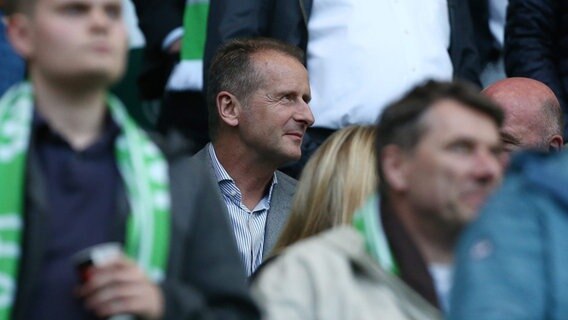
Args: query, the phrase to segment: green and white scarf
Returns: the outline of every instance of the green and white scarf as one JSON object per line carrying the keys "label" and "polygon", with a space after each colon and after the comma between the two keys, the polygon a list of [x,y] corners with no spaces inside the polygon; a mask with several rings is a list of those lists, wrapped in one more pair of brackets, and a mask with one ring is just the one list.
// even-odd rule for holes
{"label": "green and white scarf", "polygon": [[[128,217],[125,244],[126,254],[135,259],[141,268],[155,281],[161,281],[164,276],[169,250],[170,216],[170,205],[169,182],[166,163],[161,153],[144,132],[140,130],[129,116],[118,99],[109,95],[107,102],[112,118],[122,129],[115,143],[115,154],[120,173],[125,182],[131,213]],[[29,144],[33,114],[34,96],[32,86],[28,83],[22,83],[9,90],[0,101],[0,320],[9,319],[16,290],[22,241],[24,185],[27,152]]]}
{"label": "green and white scarf", "polygon": [[209,8],[209,0],[187,0],[184,13],[184,32],[181,51],[181,60],[202,60],[204,53],[207,23]]}
{"label": "green and white scarf", "polygon": [[184,12],[182,45],[180,55],[180,61],[175,67],[168,81],[167,88],[174,91],[189,90],[200,91],[203,86],[203,59],[205,44],[208,14],[209,10],[209,0],[186,0]]}
{"label": "green and white scarf", "polygon": [[399,275],[399,271],[390,249],[380,220],[379,203],[379,199],[377,195],[373,195],[366,201],[362,207],[355,212],[352,223],[355,228],[361,235],[364,239],[367,251],[372,258],[384,269],[395,275]]}

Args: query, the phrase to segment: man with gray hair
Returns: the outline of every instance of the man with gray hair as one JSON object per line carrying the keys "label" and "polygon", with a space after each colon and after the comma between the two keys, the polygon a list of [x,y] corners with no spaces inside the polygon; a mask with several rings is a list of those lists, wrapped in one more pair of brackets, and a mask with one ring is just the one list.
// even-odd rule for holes
{"label": "man with gray hair", "polygon": [[289,213],[292,198],[295,191],[295,180],[277,170],[280,166],[300,158],[302,141],[307,128],[315,121],[308,105],[311,95],[307,71],[302,63],[303,57],[301,50],[291,45],[272,39],[231,40],[220,49],[213,60],[209,74],[207,101],[209,112],[209,128],[212,142],[195,155],[196,167],[203,167],[218,184],[220,193],[223,197],[246,272],[250,275],[268,254],[277,239]]}

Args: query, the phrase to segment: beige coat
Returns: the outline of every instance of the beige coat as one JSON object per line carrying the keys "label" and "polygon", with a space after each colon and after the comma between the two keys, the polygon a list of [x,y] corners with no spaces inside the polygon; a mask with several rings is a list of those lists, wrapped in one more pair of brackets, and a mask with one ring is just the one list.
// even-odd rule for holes
{"label": "beige coat", "polygon": [[342,227],[325,232],[318,236],[298,243],[285,250],[282,254],[263,269],[252,285],[253,295],[263,310],[265,319],[274,320],[307,320],[316,319],[327,320],[406,319],[419,320],[442,319],[441,314],[417,294],[396,278],[383,271],[366,253],[362,237],[352,227]]}

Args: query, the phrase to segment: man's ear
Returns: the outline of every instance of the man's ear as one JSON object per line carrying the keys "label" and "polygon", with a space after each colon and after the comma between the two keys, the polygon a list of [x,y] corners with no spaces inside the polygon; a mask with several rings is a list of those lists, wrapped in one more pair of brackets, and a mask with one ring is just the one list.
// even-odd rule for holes
{"label": "man's ear", "polygon": [[239,116],[241,112],[242,107],[236,96],[226,91],[222,91],[217,94],[216,100],[217,110],[220,118],[223,122],[232,127],[236,127],[239,122]]}
{"label": "man's ear", "polygon": [[559,135],[553,135],[549,142],[549,151],[553,151],[557,152],[562,150],[563,146],[563,137]]}
{"label": "man's ear", "polygon": [[389,187],[394,191],[403,191],[407,189],[409,185],[408,172],[408,157],[406,152],[396,145],[389,145],[384,147],[380,156],[380,162],[385,180]]}
{"label": "man's ear", "polygon": [[7,34],[10,41],[15,50],[23,57],[26,59],[29,59],[33,52],[33,32],[30,18],[28,15],[21,13],[16,13],[8,17]]}

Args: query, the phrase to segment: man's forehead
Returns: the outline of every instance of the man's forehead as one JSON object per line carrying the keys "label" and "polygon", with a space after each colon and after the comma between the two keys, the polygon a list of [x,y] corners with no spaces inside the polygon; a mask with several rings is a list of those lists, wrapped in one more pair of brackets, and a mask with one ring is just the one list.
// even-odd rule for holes
{"label": "man's forehead", "polygon": [[427,136],[432,136],[437,139],[449,139],[456,135],[463,136],[468,136],[473,138],[499,141],[499,129],[497,123],[489,115],[464,104],[454,100],[447,99],[438,101],[428,109],[421,120],[424,129],[423,138]]}
{"label": "man's forehead", "polygon": [[[308,74],[303,64],[293,57],[281,52],[273,50],[269,50],[256,53],[252,55],[252,59],[253,67],[258,76],[265,85],[268,85],[267,81],[276,80],[279,82],[284,78],[294,78],[294,84],[299,85],[304,83],[296,83],[304,78],[305,77],[306,85],[308,81]],[[298,78],[301,74],[302,79]]]}
{"label": "man's forehead", "polygon": [[300,66],[305,69],[302,63],[292,56],[283,52],[272,49],[266,49],[251,54],[250,58],[253,66],[257,70],[272,70],[273,67],[277,67],[283,64],[291,65]]}

